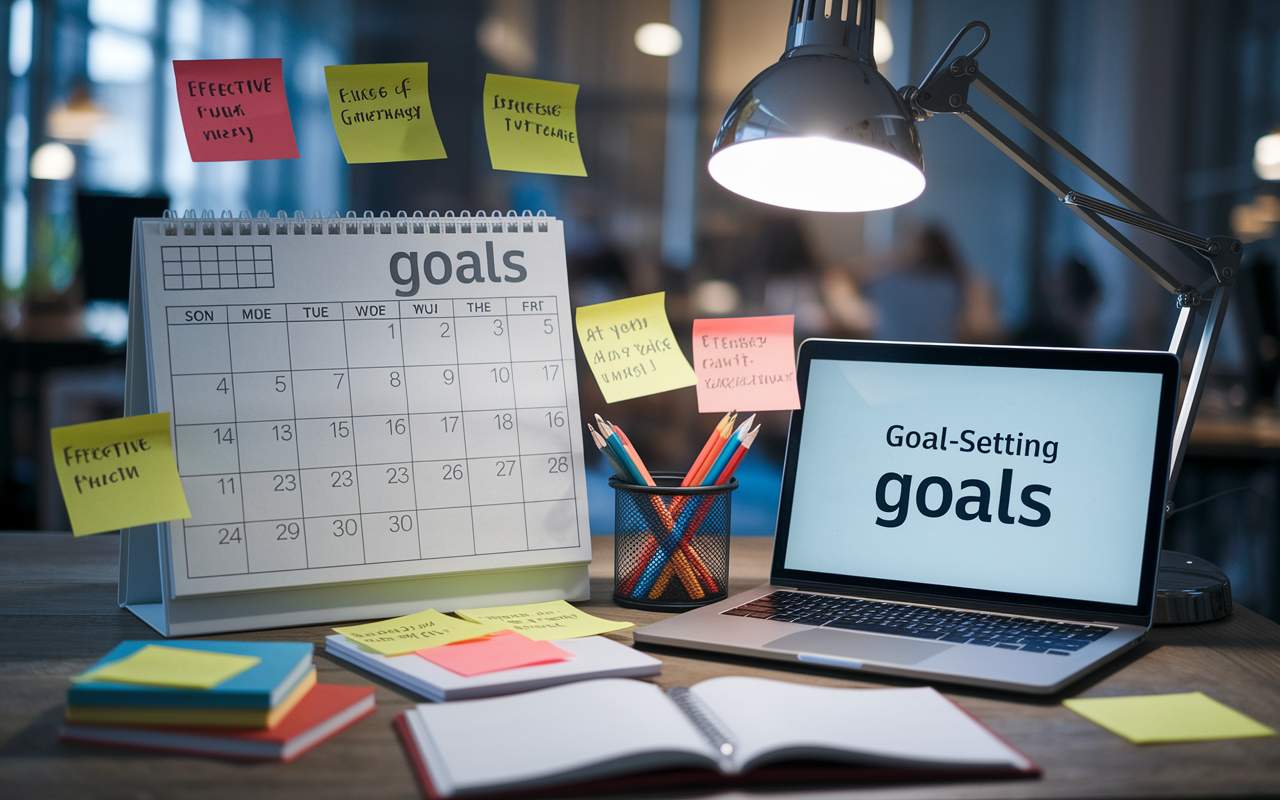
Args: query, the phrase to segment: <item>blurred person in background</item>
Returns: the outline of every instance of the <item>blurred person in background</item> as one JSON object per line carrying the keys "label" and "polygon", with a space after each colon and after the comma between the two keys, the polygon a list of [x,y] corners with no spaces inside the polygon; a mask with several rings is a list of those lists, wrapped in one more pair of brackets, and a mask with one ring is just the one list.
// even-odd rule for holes
{"label": "blurred person in background", "polygon": [[887,269],[866,282],[865,292],[875,311],[874,335],[877,339],[893,341],[995,343],[1003,338],[997,315],[995,293],[989,282],[975,271],[966,269],[949,237],[939,226],[931,224],[909,234],[887,260]]}

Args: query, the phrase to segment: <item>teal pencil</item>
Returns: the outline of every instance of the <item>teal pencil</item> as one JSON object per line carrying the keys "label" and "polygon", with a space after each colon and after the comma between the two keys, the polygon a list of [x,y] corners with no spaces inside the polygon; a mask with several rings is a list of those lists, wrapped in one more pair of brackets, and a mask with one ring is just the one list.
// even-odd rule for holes
{"label": "teal pencil", "polygon": [[627,482],[631,480],[627,469],[617,458],[602,436],[598,433],[588,424],[589,431],[595,444],[606,459],[619,478]]}
{"label": "teal pencil", "polygon": [[641,472],[630,457],[620,439],[609,424],[596,414],[596,418],[600,433],[619,462],[625,467],[627,474],[619,477],[625,477],[632,483],[638,485],[645,485]]}

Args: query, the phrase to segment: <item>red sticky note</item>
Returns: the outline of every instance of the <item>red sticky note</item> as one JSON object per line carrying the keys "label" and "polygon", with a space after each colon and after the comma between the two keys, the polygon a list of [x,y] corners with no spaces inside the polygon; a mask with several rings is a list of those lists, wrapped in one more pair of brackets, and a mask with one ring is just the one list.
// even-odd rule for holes
{"label": "red sticky note", "polygon": [[794,315],[711,319],[696,319],[693,324],[693,358],[696,375],[699,412],[791,410],[800,408],[796,378],[796,359],[794,345]]}
{"label": "red sticky note", "polygon": [[198,162],[285,159],[299,158],[285,91],[281,58],[173,61],[180,112],[192,160]]}
{"label": "red sticky note", "polygon": [[567,660],[574,656],[548,641],[536,641],[514,631],[503,630],[486,637],[415,651],[418,656],[465,677],[469,677],[503,670]]}

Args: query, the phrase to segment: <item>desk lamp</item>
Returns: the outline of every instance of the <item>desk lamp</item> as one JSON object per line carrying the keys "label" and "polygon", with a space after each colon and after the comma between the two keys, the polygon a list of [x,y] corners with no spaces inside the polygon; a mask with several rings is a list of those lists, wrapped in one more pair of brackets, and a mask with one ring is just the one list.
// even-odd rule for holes
{"label": "desk lamp", "polygon": [[[713,179],[731,191],[757,201],[799,210],[838,212],[868,211],[896,207],[919,197],[925,186],[922,151],[915,125],[936,114],[956,114],[1057,196],[1066,206],[1173,295],[1179,312],[1169,351],[1183,357],[1197,311],[1207,307],[1207,317],[1176,423],[1169,478],[1170,495],[1178,477],[1242,253],[1241,241],[1227,236],[1201,237],[1175,227],[980,72],[977,57],[991,36],[987,24],[975,20],[960,30],[920,84],[896,90],[877,70],[872,56],[876,0],[793,0],[785,51],[780,60],[756,76],[730,105],[716,137],[708,168]],[[1204,621],[1231,613],[1230,584],[1219,568],[1193,556],[1165,550],[1161,555],[1155,621],[1165,623]],[[1077,192],[968,105],[970,87],[978,89],[1109,193],[1120,205]],[[1199,285],[1184,284],[1111,224],[1111,219],[1167,239],[1189,256],[1202,273]],[[977,28],[982,38],[969,53],[952,58],[961,39]]]}

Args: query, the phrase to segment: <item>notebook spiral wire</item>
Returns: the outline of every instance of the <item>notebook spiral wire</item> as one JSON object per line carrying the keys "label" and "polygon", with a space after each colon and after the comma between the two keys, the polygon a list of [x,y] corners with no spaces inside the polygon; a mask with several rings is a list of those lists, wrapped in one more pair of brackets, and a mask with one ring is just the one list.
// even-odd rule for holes
{"label": "notebook spiral wire", "polygon": [[726,759],[733,755],[735,744],[725,725],[691,693],[688,687],[673,687],[667,693],[718,752]]}

